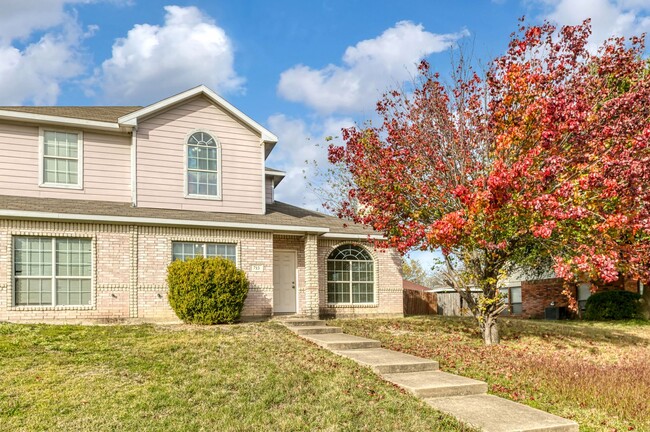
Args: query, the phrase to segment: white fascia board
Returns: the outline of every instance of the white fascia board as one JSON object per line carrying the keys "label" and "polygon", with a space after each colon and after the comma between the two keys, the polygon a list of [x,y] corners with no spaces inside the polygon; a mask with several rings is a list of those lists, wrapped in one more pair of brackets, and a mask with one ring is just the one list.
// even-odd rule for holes
{"label": "white fascia board", "polygon": [[383,235],[371,234],[355,234],[339,233],[327,232],[321,236],[322,238],[339,239],[362,240],[369,240],[367,239],[376,240],[387,240]]}
{"label": "white fascia board", "polygon": [[68,117],[55,116],[3,110],[0,110],[0,119],[4,120],[8,120],[28,122],[32,122],[42,124],[48,124],[81,128],[95,129],[113,131],[118,131],[123,128],[117,123],[80,119]]}
{"label": "white fascia board", "polygon": [[329,228],[318,227],[244,223],[173,219],[142,217],[95,215],[59,213],[31,211],[9,210],[0,210],[0,218],[7,218],[71,221],[76,221],[92,223],[126,223],[131,224],[196,227],[203,227],[235,229],[254,231],[293,232],[314,233],[321,234],[329,232]]}
{"label": "white fascia board", "polygon": [[196,96],[202,94],[210,99],[219,106],[259,133],[262,140],[266,143],[277,143],[278,139],[275,135],[260,125],[224,99],[204,85],[202,85],[165,99],[119,118],[117,123],[132,126],[137,124],[137,119]]}
{"label": "white fascia board", "polygon": [[282,172],[272,171],[265,171],[265,176],[268,177],[272,177],[274,180],[274,188],[285,178],[286,174],[286,173]]}

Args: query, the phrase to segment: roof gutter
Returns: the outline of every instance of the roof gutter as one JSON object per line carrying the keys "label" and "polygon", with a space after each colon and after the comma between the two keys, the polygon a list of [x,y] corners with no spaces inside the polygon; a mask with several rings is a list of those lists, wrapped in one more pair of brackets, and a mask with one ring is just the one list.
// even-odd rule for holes
{"label": "roof gutter", "polygon": [[369,240],[367,239],[376,240],[386,240],[386,236],[375,234],[353,234],[330,232],[322,234],[321,238],[334,239],[339,239],[362,240]]}
{"label": "roof gutter", "polygon": [[9,218],[23,219],[67,221],[94,223],[112,223],[127,224],[150,225],[177,226],[207,228],[237,229],[251,231],[296,232],[320,234],[329,233],[329,228],[306,226],[293,226],[283,225],[209,221],[174,219],[124,216],[93,215],[14,210],[3,210],[0,210],[0,218],[10,219]]}

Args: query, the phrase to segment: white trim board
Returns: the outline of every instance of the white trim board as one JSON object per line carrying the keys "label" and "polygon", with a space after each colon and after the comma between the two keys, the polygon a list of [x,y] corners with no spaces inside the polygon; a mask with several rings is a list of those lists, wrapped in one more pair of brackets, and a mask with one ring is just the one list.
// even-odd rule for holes
{"label": "white trim board", "polygon": [[291,232],[296,232],[315,233],[319,234],[329,232],[329,228],[308,226],[299,226],[229,222],[207,221],[143,217],[117,216],[74,214],[32,211],[10,210],[0,209],[0,218],[7,218],[31,219],[44,220],[71,221],[81,221],[91,223],[120,223],[150,225],[165,225],[195,227],[206,227],[262,231]]}

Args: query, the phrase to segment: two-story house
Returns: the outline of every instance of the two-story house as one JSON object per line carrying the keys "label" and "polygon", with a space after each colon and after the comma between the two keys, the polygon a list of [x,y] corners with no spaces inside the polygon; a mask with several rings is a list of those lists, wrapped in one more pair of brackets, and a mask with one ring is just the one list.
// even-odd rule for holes
{"label": "two-story house", "polygon": [[201,255],[226,257],[246,272],[251,283],[243,314],[244,318],[258,318],[280,313],[308,315],[402,315],[401,261],[396,251],[376,249],[368,242],[369,231],[333,217],[274,201],[273,190],[283,180],[283,173],[265,166],[265,162],[277,141],[277,137],[206,87],[200,86],[145,107],[129,106],[100,107],[0,107],[0,320],[17,321],[176,320],[167,300],[166,269],[170,261]]}

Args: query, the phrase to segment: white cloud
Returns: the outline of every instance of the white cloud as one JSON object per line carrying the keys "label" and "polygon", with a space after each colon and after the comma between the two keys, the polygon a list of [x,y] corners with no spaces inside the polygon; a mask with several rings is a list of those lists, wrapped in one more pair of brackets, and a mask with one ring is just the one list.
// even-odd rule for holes
{"label": "white cloud", "polygon": [[[77,77],[85,71],[85,63],[80,48],[82,41],[89,34],[84,34],[74,14],[65,10],[65,5],[74,2],[61,0],[40,1],[36,0],[25,0],[18,2],[9,2],[3,5],[3,12],[0,16],[0,104],[15,105],[28,103],[39,104],[54,104],[59,96],[61,83]],[[47,31],[39,39],[20,48],[15,45],[15,40],[26,40],[39,31]]]}
{"label": "white cloud", "polygon": [[320,122],[309,124],[301,119],[288,117],[282,114],[275,114],[268,119],[269,129],[278,133],[279,143],[266,161],[268,166],[286,171],[287,175],[275,192],[275,198],[279,201],[290,203],[314,210],[323,211],[322,203],[319,197],[308,187],[308,183],[318,181],[314,176],[314,160],[321,169],[327,165],[327,147],[325,143],[325,137],[330,136],[335,137],[340,136],[341,128],[350,126],[354,123],[348,118],[328,118]]}
{"label": "white cloud", "polygon": [[282,72],[278,86],[279,95],[291,101],[301,102],[322,113],[343,112],[348,113],[361,112],[373,107],[381,93],[395,84],[409,79],[415,74],[418,61],[433,53],[444,51],[455,44],[457,40],[469,34],[466,30],[456,33],[436,34],[425,31],[423,26],[407,21],[403,21],[384,31],[379,37],[362,41],[345,49],[342,66],[331,64],[321,69],[314,69],[305,65],[298,65]]}
{"label": "white cloud", "polygon": [[103,98],[110,102],[141,104],[151,102],[198,85],[204,84],[219,92],[227,92],[241,89],[244,80],[237,75],[234,69],[234,54],[232,44],[225,31],[216,25],[212,19],[195,7],[165,6],[165,20],[163,25],[137,24],[130,30],[125,38],[118,39],[112,47],[112,57],[104,62],[93,80],[100,88]]}
{"label": "white cloud", "polygon": [[581,23],[585,18],[591,18],[592,34],[589,45],[590,49],[594,50],[606,39],[611,36],[626,36],[639,35],[650,30],[650,0],[542,0],[541,2],[545,10],[544,17],[560,25],[573,25]]}

